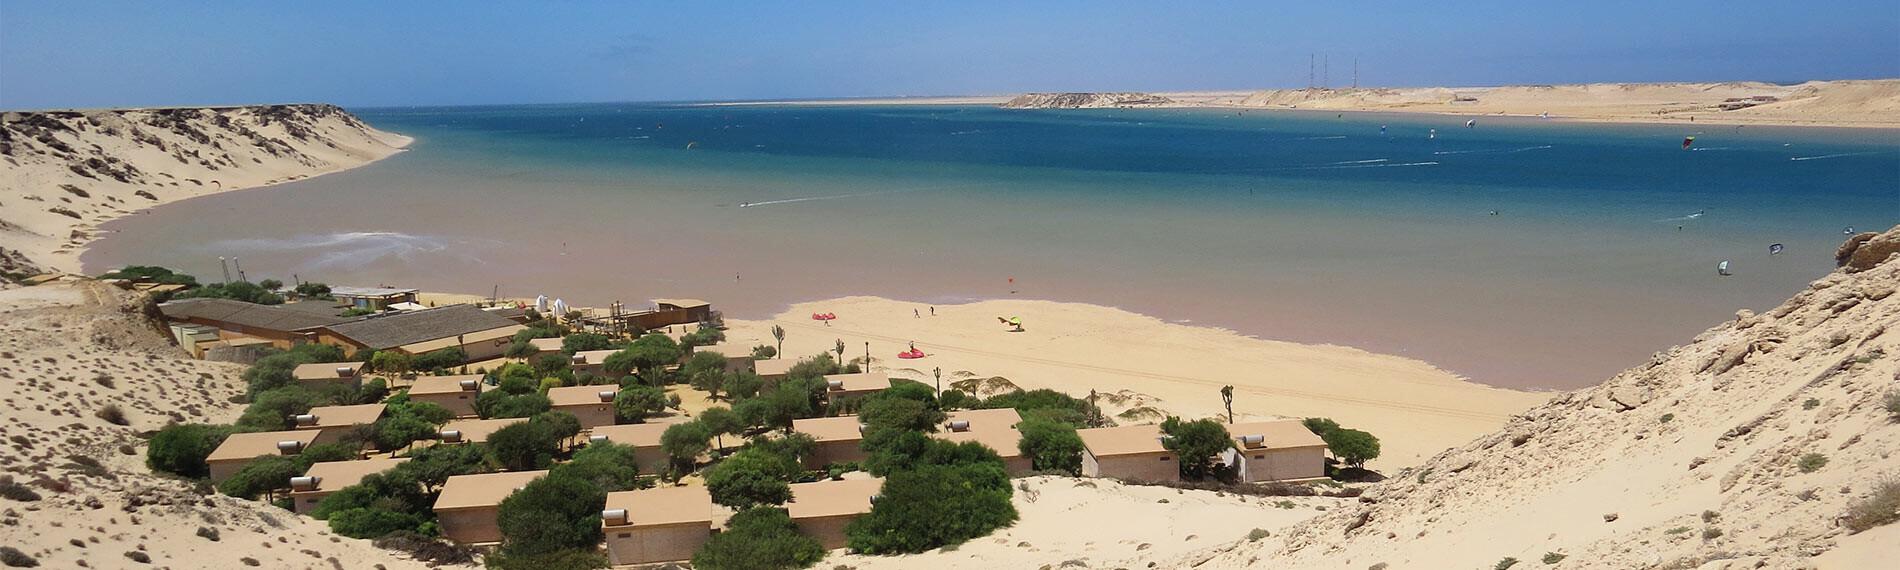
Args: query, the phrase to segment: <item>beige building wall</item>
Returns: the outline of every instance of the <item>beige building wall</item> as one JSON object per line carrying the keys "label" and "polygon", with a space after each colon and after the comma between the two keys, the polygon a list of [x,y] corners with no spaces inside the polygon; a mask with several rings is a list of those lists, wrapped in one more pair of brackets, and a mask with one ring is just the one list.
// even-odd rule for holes
{"label": "beige building wall", "polygon": [[499,542],[502,538],[498,523],[498,514],[499,506],[490,506],[436,511],[443,537],[462,544],[475,544]]}
{"label": "beige building wall", "polygon": [[459,417],[477,417],[474,405],[476,392],[459,392],[452,394],[411,394],[411,400],[417,402],[426,402],[433,403],[442,407]]}
{"label": "beige building wall", "polygon": [[236,459],[217,461],[208,461],[210,478],[213,483],[219,483],[233,475],[240,470],[255,458],[247,458],[243,459]]}
{"label": "beige building wall", "polygon": [[865,454],[859,446],[859,440],[842,440],[817,443],[811,456],[806,458],[806,467],[812,469],[821,469],[832,463],[851,462],[862,462],[865,458]]}
{"label": "beige building wall", "polygon": [[1020,475],[1030,473],[1033,469],[1033,461],[1027,457],[1017,456],[1019,457],[1004,458],[1006,472],[1012,475]]}
{"label": "beige building wall", "polygon": [[1242,462],[1241,477],[1243,482],[1260,482],[1280,480],[1319,478],[1325,476],[1325,447],[1313,447],[1278,449],[1242,449]]}
{"label": "beige building wall", "polygon": [[625,565],[683,561],[690,560],[695,552],[710,538],[710,523],[699,522],[665,526],[651,526],[639,527],[631,526],[609,527],[604,529],[606,548],[612,565]]}
{"label": "beige building wall", "polygon": [[611,403],[589,403],[585,404],[556,406],[552,410],[570,413],[576,417],[583,429],[611,425],[616,423],[615,413]]}
{"label": "beige building wall", "polygon": [[795,520],[795,525],[800,533],[815,539],[827,550],[845,547],[849,539],[844,531],[847,525],[861,515],[853,514],[828,517],[819,517]]}
{"label": "beige building wall", "polygon": [[670,465],[670,458],[657,446],[651,447],[635,447],[634,455],[639,473],[645,475],[659,474],[665,471]]}
{"label": "beige building wall", "polygon": [[333,491],[312,491],[310,492],[293,492],[289,495],[292,500],[293,512],[300,514],[307,514],[316,508],[322,499],[335,492]]}
{"label": "beige building wall", "polygon": [[1179,481],[1179,466],[1174,456],[1167,452],[1151,453],[1131,454],[1100,457],[1085,452],[1083,463],[1083,475],[1095,477],[1110,477],[1129,480],[1150,481]]}

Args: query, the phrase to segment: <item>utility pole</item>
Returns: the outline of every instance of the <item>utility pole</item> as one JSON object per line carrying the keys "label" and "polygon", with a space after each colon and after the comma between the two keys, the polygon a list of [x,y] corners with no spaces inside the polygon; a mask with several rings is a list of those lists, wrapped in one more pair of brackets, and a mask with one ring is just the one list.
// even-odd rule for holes
{"label": "utility pole", "polygon": [[942,395],[941,382],[941,367],[936,367],[932,369],[934,378],[935,376],[937,396],[940,399]]}

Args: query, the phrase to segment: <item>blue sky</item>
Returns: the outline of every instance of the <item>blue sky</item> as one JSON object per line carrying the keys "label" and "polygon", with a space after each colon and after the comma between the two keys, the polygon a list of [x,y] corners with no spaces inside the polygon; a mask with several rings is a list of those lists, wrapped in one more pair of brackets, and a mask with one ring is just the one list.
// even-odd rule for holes
{"label": "blue sky", "polygon": [[1900,76],[1900,4],[1891,0],[1789,1],[1501,2],[900,2],[620,3],[574,1],[519,3],[383,2],[47,2],[0,0],[0,109],[321,101],[353,106],[784,98],[1011,93],[1024,91],[1234,89],[1306,86],[1309,53],[1329,57],[1332,85],[1348,85],[1356,57],[1362,86],[1477,85],[1619,81],[1801,80]]}

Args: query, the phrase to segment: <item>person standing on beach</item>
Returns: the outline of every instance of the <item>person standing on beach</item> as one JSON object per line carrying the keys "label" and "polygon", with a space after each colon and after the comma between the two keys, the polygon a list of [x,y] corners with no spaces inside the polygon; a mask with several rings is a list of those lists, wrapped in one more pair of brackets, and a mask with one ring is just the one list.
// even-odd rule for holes
{"label": "person standing on beach", "polygon": [[913,310],[913,314],[914,318],[921,318],[921,315],[919,310],[914,308]]}
{"label": "person standing on beach", "polygon": [[932,317],[936,316],[935,306],[931,306],[930,309],[930,313]]}

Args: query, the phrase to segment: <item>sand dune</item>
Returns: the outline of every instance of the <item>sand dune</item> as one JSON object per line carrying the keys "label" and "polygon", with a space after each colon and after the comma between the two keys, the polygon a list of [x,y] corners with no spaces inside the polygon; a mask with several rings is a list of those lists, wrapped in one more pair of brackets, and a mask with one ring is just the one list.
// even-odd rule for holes
{"label": "sand dune", "polygon": [[[1568,85],[1529,85],[1490,87],[1328,88],[1267,90],[1251,92],[1169,92],[1152,94],[1167,101],[1157,106],[1292,109],[1331,111],[1439,113],[1443,114],[1536,116],[1547,113],[1554,119],[1602,121],[1900,128],[1900,79],[1874,80],[1813,81],[1794,86],[1755,82],[1689,83],[1611,83]],[[1095,99],[1071,97],[1078,101]]]}
{"label": "sand dune", "polygon": [[[1052,388],[1076,395],[1125,392],[1147,396],[1142,402],[1179,416],[1202,417],[1223,413],[1219,387],[1236,385],[1235,413],[1242,418],[1327,416],[1382,437],[1385,455],[1373,465],[1386,470],[1406,466],[1502,425],[1510,416],[1546,399],[1550,395],[1493,388],[1471,383],[1420,361],[1343,347],[1306,345],[1249,338],[1224,330],[1173,323],[1112,308],[1085,304],[1018,300],[996,300],[935,308],[938,316],[930,318],[928,305],[869,297],[854,297],[798,304],[772,320],[760,321],[729,320],[729,345],[737,349],[774,342],[767,330],[773,323],[788,329],[784,352],[794,358],[831,350],[839,339],[846,343],[846,358],[863,357],[867,341],[876,367],[898,376],[934,382],[932,370],[941,367],[945,384],[957,379],[1001,376],[1024,388]],[[1022,316],[1026,332],[1006,333],[996,316]],[[919,360],[899,360],[894,357],[911,343],[932,356]],[[835,313],[839,318],[828,327],[808,317],[815,312]]]}
{"label": "sand dune", "polygon": [[17,274],[79,270],[78,255],[102,222],[160,204],[203,195],[295,180],[356,166],[393,154],[411,141],[406,137],[377,131],[341,109],[330,105],[272,105],[222,108],[8,112],[0,117],[0,222],[0,270]]}

